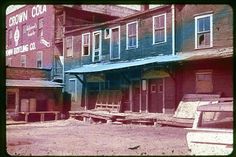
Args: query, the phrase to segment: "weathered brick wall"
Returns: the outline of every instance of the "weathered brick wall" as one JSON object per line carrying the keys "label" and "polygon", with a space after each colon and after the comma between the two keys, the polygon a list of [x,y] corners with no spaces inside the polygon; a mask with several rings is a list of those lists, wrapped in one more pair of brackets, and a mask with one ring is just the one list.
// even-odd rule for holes
{"label": "weathered brick wall", "polygon": [[21,68],[10,67],[6,68],[6,79],[15,79],[24,80],[32,78],[47,78],[49,81],[50,77],[50,70],[44,69],[37,69],[29,68],[25,69],[27,68]]}
{"label": "weathered brick wall", "polygon": [[223,95],[221,96],[232,97],[233,95],[233,76],[232,72],[233,70],[232,59],[224,59],[220,60],[214,60],[212,61],[208,60],[200,61],[189,63],[185,63],[182,67],[182,71],[178,71],[177,76],[177,78],[179,86],[177,86],[178,95],[177,96],[177,102],[179,102],[182,98],[184,94],[191,94],[196,93],[195,90],[195,86],[196,78],[195,73],[199,70],[212,70],[213,88],[213,93],[218,94],[222,93]]}

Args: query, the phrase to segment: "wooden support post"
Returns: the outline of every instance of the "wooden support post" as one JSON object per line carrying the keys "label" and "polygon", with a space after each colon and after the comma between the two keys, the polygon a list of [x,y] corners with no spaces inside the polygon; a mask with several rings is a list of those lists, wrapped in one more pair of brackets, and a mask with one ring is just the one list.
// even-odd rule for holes
{"label": "wooden support post", "polygon": [[163,80],[163,113],[165,113],[165,78],[161,79]]}
{"label": "wooden support post", "polygon": [[28,119],[29,113],[25,113],[25,121],[28,122]]}
{"label": "wooden support post", "polygon": [[55,116],[55,120],[58,120],[58,113],[56,111]]}
{"label": "wooden support post", "polygon": [[40,113],[40,121],[43,122],[44,120],[44,113]]}

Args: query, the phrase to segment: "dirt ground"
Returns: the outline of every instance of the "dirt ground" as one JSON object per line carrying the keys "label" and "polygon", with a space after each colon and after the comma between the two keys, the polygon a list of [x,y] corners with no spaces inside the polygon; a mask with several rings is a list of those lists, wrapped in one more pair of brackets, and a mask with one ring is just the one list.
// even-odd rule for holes
{"label": "dirt ground", "polygon": [[11,125],[7,125],[6,138],[7,136],[7,152],[11,155],[110,155],[183,155],[188,155],[189,153],[186,141],[186,132],[183,128],[171,127],[146,126],[144,125],[128,125],[106,124],[91,124],[88,122],[84,122],[73,119],[69,119],[67,120],[62,120],[46,122],[38,122],[25,124]]}

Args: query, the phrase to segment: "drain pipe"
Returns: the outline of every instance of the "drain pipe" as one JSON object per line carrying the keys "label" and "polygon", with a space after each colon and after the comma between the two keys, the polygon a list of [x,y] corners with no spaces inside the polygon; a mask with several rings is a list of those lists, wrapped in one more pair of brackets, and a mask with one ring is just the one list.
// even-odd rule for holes
{"label": "drain pipe", "polygon": [[175,55],[175,7],[173,3],[171,7],[172,13],[172,55]]}

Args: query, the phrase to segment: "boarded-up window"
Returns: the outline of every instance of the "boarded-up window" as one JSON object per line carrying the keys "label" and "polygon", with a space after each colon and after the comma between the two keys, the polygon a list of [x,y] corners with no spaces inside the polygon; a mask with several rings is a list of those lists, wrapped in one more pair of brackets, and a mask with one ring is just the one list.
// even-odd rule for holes
{"label": "boarded-up window", "polygon": [[66,39],[66,53],[67,57],[72,56],[73,56],[73,40],[72,36],[68,37]]}
{"label": "boarded-up window", "polygon": [[206,15],[195,17],[196,36],[196,44],[196,48],[200,48],[211,47],[212,45],[212,14],[208,15]]}
{"label": "boarded-up window", "polygon": [[127,24],[127,49],[132,48],[138,47],[137,46],[137,22],[133,22],[129,24]]}
{"label": "boarded-up window", "polygon": [[154,16],[153,19],[153,44],[163,42],[167,41],[166,40],[166,14],[161,14],[163,15]]}
{"label": "boarded-up window", "polygon": [[212,72],[210,71],[206,72],[197,72],[196,75],[196,93],[212,93],[213,91],[212,75]]}
{"label": "boarded-up window", "polygon": [[88,33],[84,34],[82,36],[82,55],[85,56],[90,54],[90,34]]}

